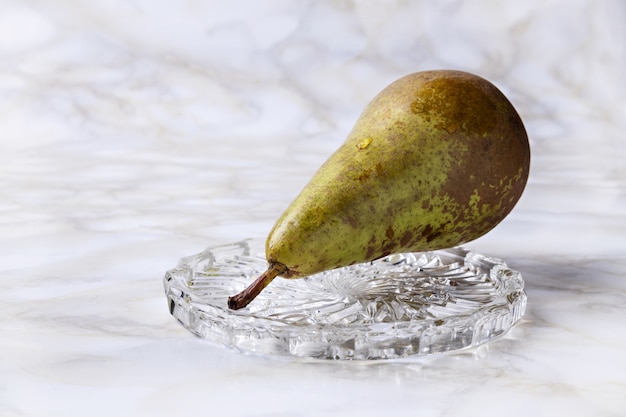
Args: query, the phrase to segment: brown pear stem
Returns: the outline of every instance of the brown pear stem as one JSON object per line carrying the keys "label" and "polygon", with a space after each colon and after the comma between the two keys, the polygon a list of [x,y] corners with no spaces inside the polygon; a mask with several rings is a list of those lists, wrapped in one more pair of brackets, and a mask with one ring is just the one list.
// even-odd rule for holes
{"label": "brown pear stem", "polygon": [[241,292],[228,298],[228,306],[230,309],[237,310],[247,306],[250,302],[256,298],[265,287],[276,277],[281,274],[285,273],[288,269],[285,265],[276,262],[274,263],[270,263],[267,270],[260,275],[256,280]]}

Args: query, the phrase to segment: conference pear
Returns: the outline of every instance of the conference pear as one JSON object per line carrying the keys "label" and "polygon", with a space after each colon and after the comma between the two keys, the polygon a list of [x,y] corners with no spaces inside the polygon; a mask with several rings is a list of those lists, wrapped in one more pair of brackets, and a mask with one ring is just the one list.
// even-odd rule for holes
{"label": "conference pear", "polygon": [[410,74],[394,82],[377,95],[367,106],[343,145],[327,160],[278,220],[266,240],[267,270],[242,292],[227,299],[230,309],[244,308],[276,277],[297,278],[348,265],[370,261],[398,252],[435,250],[460,245],[484,235],[505,218],[522,195],[529,174],[530,152],[527,135],[520,117],[508,99],[492,84],[483,78],[464,72],[449,70],[436,70]]}

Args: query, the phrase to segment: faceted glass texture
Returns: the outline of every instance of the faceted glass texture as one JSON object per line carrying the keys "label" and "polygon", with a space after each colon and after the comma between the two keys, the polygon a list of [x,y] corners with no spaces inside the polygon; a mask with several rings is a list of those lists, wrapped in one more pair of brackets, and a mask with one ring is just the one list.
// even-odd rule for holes
{"label": "faceted glass texture", "polygon": [[182,325],[196,335],[237,350],[261,354],[326,359],[389,359],[448,352],[480,345],[505,334],[525,314],[526,296],[521,274],[511,269],[501,260],[490,258],[459,247],[440,251],[396,254],[374,261],[324,272],[300,279],[275,279],[248,307],[235,311],[227,308],[227,298],[246,288],[267,266],[263,250],[263,240],[248,240],[207,249],[197,254],[183,258],[164,276],[164,285],[170,312]]}

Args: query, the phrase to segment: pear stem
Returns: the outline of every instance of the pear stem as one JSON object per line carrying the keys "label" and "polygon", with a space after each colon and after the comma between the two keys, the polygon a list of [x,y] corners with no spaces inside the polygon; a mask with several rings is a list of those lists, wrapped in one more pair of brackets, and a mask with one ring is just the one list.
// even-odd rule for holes
{"label": "pear stem", "polygon": [[276,277],[281,274],[285,273],[288,269],[286,266],[280,263],[275,262],[269,264],[267,270],[260,275],[257,279],[241,292],[228,298],[228,307],[233,310],[237,310],[245,307],[258,296],[263,289]]}

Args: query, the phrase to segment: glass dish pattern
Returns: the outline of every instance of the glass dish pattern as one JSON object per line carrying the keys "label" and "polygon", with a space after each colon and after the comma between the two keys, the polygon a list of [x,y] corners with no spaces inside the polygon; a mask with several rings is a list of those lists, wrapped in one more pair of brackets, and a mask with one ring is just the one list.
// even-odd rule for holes
{"label": "glass dish pattern", "polygon": [[277,278],[246,308],[234,311],[227,308],[227,298],[242,290],[267,268],[262,241],[252,239],[210,248],[197,254],[183,258],[163,278],[170,313],[188,330],[203,338],[243,352],[307,358],[351,360],[392,359],[454,351],[480,345],[503,335],[524,316],[526,301],[523,280],[520,273],[509,268],[502,260],[490,258],[460,247],[430,252],[395,254],[375,261],[324,272],[305,278],[292,280]]}

